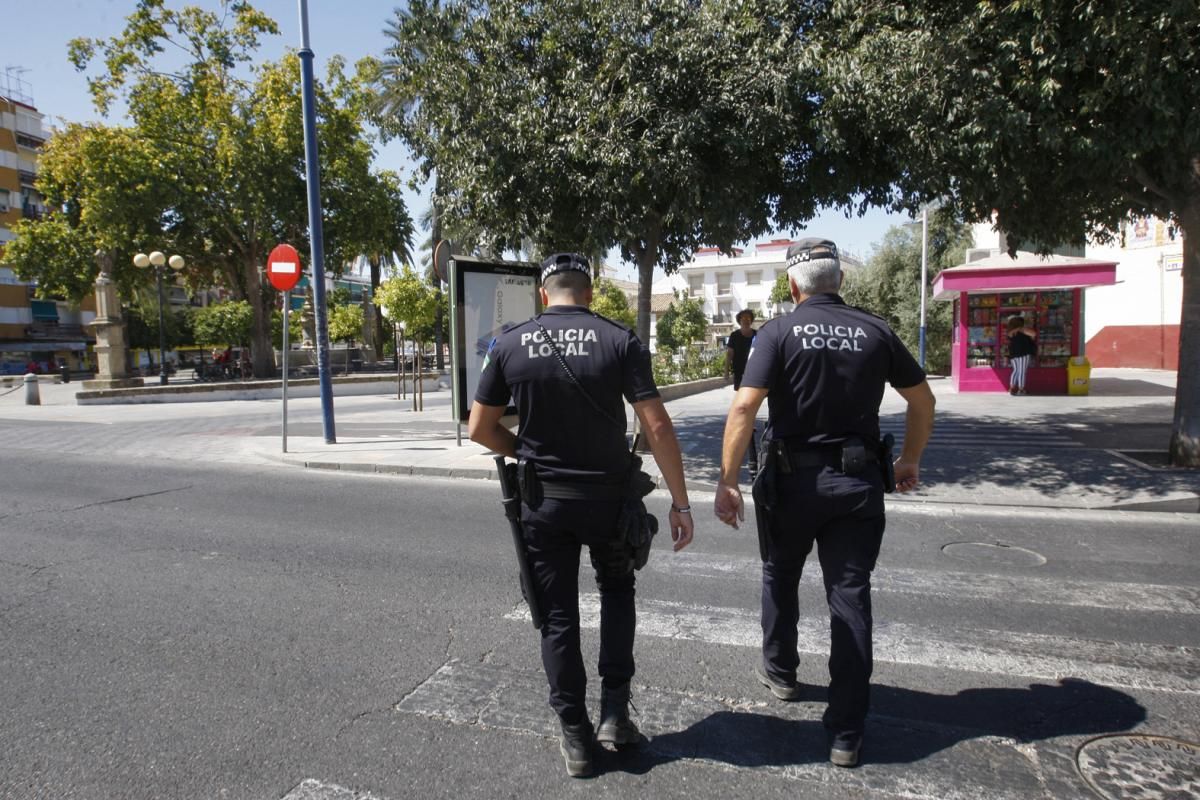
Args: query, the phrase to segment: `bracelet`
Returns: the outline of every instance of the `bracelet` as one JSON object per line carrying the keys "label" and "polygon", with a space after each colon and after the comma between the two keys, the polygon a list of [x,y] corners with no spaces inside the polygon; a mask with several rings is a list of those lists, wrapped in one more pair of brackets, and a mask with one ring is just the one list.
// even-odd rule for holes
{"label": "bracelet", "polygon": [[676,513],[683,514],[691,514],[691,509],[690,504],[682,507],[677,507],[673,504],[671,504],[671,510]]}

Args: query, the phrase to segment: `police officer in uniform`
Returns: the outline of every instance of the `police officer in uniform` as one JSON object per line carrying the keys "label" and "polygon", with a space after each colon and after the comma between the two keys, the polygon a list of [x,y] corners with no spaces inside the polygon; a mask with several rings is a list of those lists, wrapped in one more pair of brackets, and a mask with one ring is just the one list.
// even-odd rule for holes
{"label": "police officer in uniform", "polygon": [[[621,746],[639,743],[642,736],[629,717],[630,681],[634,674],[633,648],[635,621],[633,564],[616,524],[630,463],[623,398],[630,402],[672,497],[669,528],[676,552],[692,541],[693,527],[678,441],[652,376],[649,352],[630,330],[589,310],[592,294],[590,265],[581,255],[567,253],[550,256],[542,264],[541,300],[545,310],[534,319],[507,329],[490,345],[469,419],[469,438],[498,453],[517,459],[522,476],[535,472],[536,491],[522,491],[523,534],[534,578],[536,597],[546,619],[541,631],[541,654],[550,689],[548,698],[562,725],[561,748],[569,775],[580,777],[591,774],[593,740]],[[594,734],[585,702],[587,676],[580,650],[578,575],[581,546],[587,544],[600,595],[600,647],[598,671],[602,682],[600,719]],[[511,397],[519,413],[516,435],[499,423]],[[559,359],[560,355],[575,377],[573,381]]]}
{"label": "police officer in uniform", "polygon": [[730,409],[724,434],[721,474],[714,503],[717,517],[735,528],[745,515],[737,479],[738,469],[762,399],[768,400],[768,464],[773,456],[774,500],[769,517],[762,584],[763,658],[755,672],[759,681],[779,699],[796,700],[802,692],[797,680],[798,582],[807,556],[815,542],[831,616],[828,705],[823,720],[831,743],[830,761],[848,768],[858,763],[869,699],[872,658],[870,579],[880,548],[885,521],[878,412],[886,384],[891,384],[908,403],[903,449],[894,463],[895,489],[908,492],[919,484],[919,460],[932,431],[935,403],[923,371],[884,320],[844,303],[838,293],[843,278],[835,243],[810,237],[790,246],[787,255],[790,289],[797,307],[789,314],[770,320],[759,329],[740,388]]}

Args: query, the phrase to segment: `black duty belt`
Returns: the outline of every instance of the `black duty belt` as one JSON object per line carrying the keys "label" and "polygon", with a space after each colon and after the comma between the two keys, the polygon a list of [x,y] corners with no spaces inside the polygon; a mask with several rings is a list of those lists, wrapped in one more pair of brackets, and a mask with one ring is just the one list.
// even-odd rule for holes
{"label": "black duty belt", "polygon": [[543,497],[551,499],[608,500],[616,500],[622,497],[624,489],[624,484],[611,484],[540,480]]}
{"label": "black duty belt", "polygon": [[[792,467],[797,469],[828,466],[840,469],[842,465],[842,449],[840,445],[817,446],[805,446],[789,445],[781,442],[776,444],[779,449],[778,456],[782,459],[786,458]],[[877,463],[878,459],[875,450],[867,448],[863,454],[866,463]]]}

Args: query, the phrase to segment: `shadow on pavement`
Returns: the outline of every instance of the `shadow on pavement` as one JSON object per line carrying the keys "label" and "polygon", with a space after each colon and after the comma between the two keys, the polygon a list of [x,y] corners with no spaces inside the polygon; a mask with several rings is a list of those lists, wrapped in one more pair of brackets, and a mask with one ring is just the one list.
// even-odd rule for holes
{"label": "shadow on pavement", "polygon": [[[922,460],[922,482],[936,495],[938,489],[960,492],[995,487],[1039,494],[1049,499],[1078,497],[1082,490],[1094,495],[1107,507],[1126,502],[1144,503],[1182,491],[1195,492],[1196,471],[1181,469],[1153,469],[1107,451],[1116,450],[1167,451],[1172,417],[1169,408],[1133,404],[1102,408],[1066,408],[1060,413],[1034,413],[1025,418],[971,415],[950,411],[939,412],[934,435]],[[719,475],[721,441],[725,418],[717,415],[698,415],[676,421],[677,434],[685,449],[685,471],[690,482],[714,486]],[[881,428],[902,438],[904,412],[881,415]],[[996,402],[1021,402],[1004,396]],[[749,483],[748,472],[742,471],[742,482]],[[920,500],[921,491],[908,496]],[[760,420],[757,431],[761,436],[763,424]],[[993,502],[1006,502],[1000,496]]]}
{"label": "shadow on pavement", "polygon": [[[1056,685],[1034,684],[1025,689],[1007,688],[969,689],[949,696],[883,685],[872,687],[874,713],[868,721],[862,761],[867,764],[910,764],[958,744],[984,737],[1005,737],[1024,743],[1071,735],[1095,735],[1129,730],[1146,719],[1146,711],[1134,698],[1120,691],[1081,680],[1065,679]],[[641,750],[602,754],[598,767],[603,771],[623,771],[641,774],[654,767],[680,759],[699,759],[739,767],[787,766],[828,761],[827,735],[819,720],[794,720],[763,713],[722,710],[681,731],[654,736]]]}

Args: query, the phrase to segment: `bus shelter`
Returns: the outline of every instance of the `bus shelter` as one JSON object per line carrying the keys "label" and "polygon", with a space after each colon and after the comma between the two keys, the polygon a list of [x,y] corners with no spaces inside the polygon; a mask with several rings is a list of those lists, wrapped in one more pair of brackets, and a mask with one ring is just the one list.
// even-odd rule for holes
{"label": "bus shelter", "polygon": [[951,379],[958,392],[1007,392],[1012,371],[1008,358],[1007,323],[1016,316],[1024,319],[1026,326],[1036,329],[1037,353],[1027,375],[1027,390],[1034,394],[1068,394],[1068,366],[1084,354],[1084,288],[1115,284],[1116,262],[1057,255],[1044,256],[1020,250],[1014,258],[1003,252],[941,271],[933,283],[933,300],[954,303]]}

